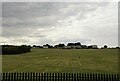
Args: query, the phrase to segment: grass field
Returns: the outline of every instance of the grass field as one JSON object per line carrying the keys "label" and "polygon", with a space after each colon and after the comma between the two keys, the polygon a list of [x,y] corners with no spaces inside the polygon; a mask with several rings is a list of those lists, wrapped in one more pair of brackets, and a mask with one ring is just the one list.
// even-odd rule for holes
{"label": "grass field", "polygon": [[77,73],[75,72],[86,73],[117,73],[118,71],[118,49],[39,49],[36,48],[32,49],[30,53],[21,54],[17,55],[3,55],[2,58],[2,71],[5,72],[49,72],[57,72],[55,73],[62,72],[72,72]]}

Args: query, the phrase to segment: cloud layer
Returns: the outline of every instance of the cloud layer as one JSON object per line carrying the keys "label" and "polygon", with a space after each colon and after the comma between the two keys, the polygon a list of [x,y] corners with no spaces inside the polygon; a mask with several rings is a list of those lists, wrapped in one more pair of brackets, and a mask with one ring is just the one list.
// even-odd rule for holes
{"label": "cloud layer", "polygon": [[118,18],[117,3],[110,3],[100,2],[102,3],[89,2],[83,3],[85,2],[76,2],[78,3],[72,2],[37,2],[14,2],[8,3],[10,2],[4,2],[2,5],[2,40],[2,44],[29,44],[34,45],[32,44],[42,45],[47,43],[52,44],[65,43],[65,44],[69,42],[76,42],[80,41],[83,44],[96,44],[102,47],[105,43],[106,44],[110,46],[117,46],[118,44]]}

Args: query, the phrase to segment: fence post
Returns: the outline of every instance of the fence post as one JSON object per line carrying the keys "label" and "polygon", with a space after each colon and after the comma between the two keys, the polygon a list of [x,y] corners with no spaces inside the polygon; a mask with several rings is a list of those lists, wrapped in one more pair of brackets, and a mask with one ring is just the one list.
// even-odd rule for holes
{"label": "fence post", "polygon": [[84,81],[88,81],[86,79],[86,74],[84,74]]}
{"label": "fence post", "polygon": [[95,81],[94,76],[94,74],[92,74],[92,77],[93,81]]}
{"label": "fence post", "polygon": [[16,73],[16,80],[18,81],[19,75],[18,77],[18,73]]}
{"label": "fence post", "polygon": [[66,77],[65,81],[68,81],[68,73],[66,73]]}
{"label": "fence post", "polygon": [[22,74],[22,81],[24,81],[24,71]]}
{"label": "fence post", "polygon": [[73,73],[71,73],[70,76],[70,80],[73,81]]}
{"label": "fence post", "polygon": [[43,81],[47,80],[46,79],[46,73],[43,73]]}
{"label": "fence post", "polygon": [[68,77],[67,75],[68,78],[68,81],[70,81],[70,73],[68,73]]}
{"label": "fence post", "polygon": [[5,81],[5,73],[3,73],[2,76],[2,78],[3,76],[2,81]]}
{"label": "fence post", "polygon": [[95,81],[97,81],[97,74],[95,74]]}
{"label": "fence post", "polygon": [[6,77],[5,80],[8,80],[8,73],[6,73]]}
{"label": "fence post", "polygon": [[57,81],[59,81],[59,73],[57,73]]}
{"label": "fence post", "polygon": [[32,81],[32,71],[30,74],[30,81]]}
{"label": "fence post", "polygon": [[14,75],[14,81],[16,81],[16,73],[12,74]]}
{"label": "fence post", "polygon": [[41,81],[43,81],[43,73],[41,73]]}
{"label": "fence post", "polygon": [[63,73],[63,81],[65,81],[65,73]]}
{"label": "fence post", "polygon": [[114,77],[112,73],[111,77],[111,81],[114,81]]}
{"label": "fence post", "polygon": [[60,81],[62,81],[62,73],[60,73],[61,77],[60,75]]}
{"label": "fence post", "polygon": [[119,81],[119,74],[117,74],[117,81]]}
{"label": "fence post", "polygon": [[107,80],[105,81],[109,81],[108,78],[108,74],[106,74],[106,78]]}
{"label": "fence post", "polygon": [[33,72],[32,74],[32,81],[34,81],[34,76],[35,76]]}
{"label": "fence post", "polygon": [[92,76],[92,74],[90,74],[90,81],[93,81]]}
{"label": "fence post", "polygon": [[57,73],[55,73],[55,81],[57,81]]}
{"label": "fence post", "polygon": [[7,73],[3,73],[3,81],[6,81],[8,76],[8,74]]}
{"label": "fence post", "polygon": [[47,75],[47,80],[45,81],[48,81],[48,72]]}
{"label": "fence post", "polygon": [[40,81],[40,73],[38,73],[38,81]]}
{"label": "fence post", "polygon": [[27,81],[29,81],[29,73],[27,73]]}
{"label": "fence post", "polygon": [[23,79],[26,81],[27,79],[27,73],[24,73],[25,78]]}
{"label": "fence post", "polygon": [[78,72],[77,75],[77,79],[75,80],[79,81]]}
{"label": "fence post", "polygon": [[54,72],[52,75],[52,81],[54,81]]}
{"label": "fence post", "polygon": [[11,81],[13,81],[13,73],[11,73]]}
{"label": "fence post", "polygon": [[21,81],[21,72],[19,75],[19,80]]}
{"label": "fence post", "polygon": [[5,73],[3,73],[2,76],[2,81],[5,81]]}
{"label": "fence post", "polygon": [[111,76],[112,75],[108,74],[108,78],[109,80],[107,81],[111,81]]}
{"label": "fence post", "polygon": [[115,73],[114,78],[116,79],[113,81],[117,81],[117,77]]}
{"label": "fence post", "polygon": [[74,73],[74,81],[76,81],[76,73]]}
{"label": "fence post", "polygon": [[80,80],[81,79],[80,81],[84,81],[84,76],[82,72],[81,76]]}
{"label": "fence post", "polygon": [[98,81],[100,81],[100,74],[98,74],[98,78],[97,76]]}
{"label": "fence post", "polygon": [[100,81],[104,81],[102,79],[102,74],[100,74]]}
{"label": "fence post", "polygon": [[35,81],[38,81],[38,73],[35,73]]}
{"label": "fence post", "polygon": [[106,80],[105,75],[104,73],[103,75],[103,81],[105,81]]}
{"label": "fence post", "polygon": [[51,81],[51,72],[50,74],[50,78],[49,76],[50,81]]}
{"label": "fence post", "polygon": [[79,80],[82,81],[81,78],[81,73],[79,73]]}
{"label": "fence post", "polygon": [[90,76],[91,75],[87,74],[87,81],[90,81]]}

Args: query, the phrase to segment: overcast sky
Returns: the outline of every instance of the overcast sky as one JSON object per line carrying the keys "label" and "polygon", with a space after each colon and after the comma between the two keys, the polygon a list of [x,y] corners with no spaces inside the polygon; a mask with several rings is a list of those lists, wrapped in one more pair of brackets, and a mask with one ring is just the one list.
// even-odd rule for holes
{"label": "overcast sky", "polygon": [[118,46],[118,3],[116,2],[89,2],[62,2],[4,2],[2,5],[2,36],[0,42],[2,44],[15,44],[19,45],[23,44],[38,45],[42,45],[47,43],[52,45],[61,43],[65,43],[66,44],[70,42],[80,42],[83,44],[89,45],[94,44],[98,45],[100,47],[106,44],[109,46]]}

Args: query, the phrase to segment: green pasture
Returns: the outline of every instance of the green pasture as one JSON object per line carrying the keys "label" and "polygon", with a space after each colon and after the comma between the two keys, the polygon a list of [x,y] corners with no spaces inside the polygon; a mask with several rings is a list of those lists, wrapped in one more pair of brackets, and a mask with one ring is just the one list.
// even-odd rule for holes
{"label": "green pasture", "polygon": [[118,49],[45,49],[33,48],[30,53],[27,53],[15,55],[2,55],[2,71],[5,72],[42,72],[48,72],[48,73],[52,72],[57,73],[59,72],[64,73],[62,72],[69,73],[67,72],[72,73],[70,72],[77,73],[117,73],[118,71]]}

